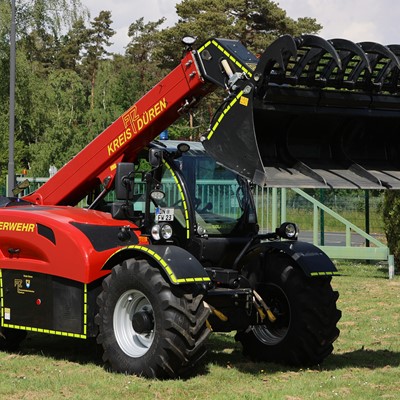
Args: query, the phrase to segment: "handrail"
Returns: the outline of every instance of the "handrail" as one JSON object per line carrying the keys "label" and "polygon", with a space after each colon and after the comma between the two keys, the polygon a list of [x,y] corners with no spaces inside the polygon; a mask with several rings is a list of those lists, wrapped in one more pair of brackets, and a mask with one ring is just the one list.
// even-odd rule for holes
{"label": "handrail", "polygon": [[[317,246],[327,254],[331,258],[372,260],[384,260],[388,262],[388,267],[389,279],[394,279],[394,257],[387,246],[349,221],[302,190],[297,188],[290,188],[295,192],[313,204],[313,244]],[[345,225],[346,231],[346,246],[323,246],[318,244],[318,209],[322,210]],[[359,247],[351,246],[351,231],[355,232],[377,247]],[[282,207],[286,208],[286,204],[282,203]],[[286,195],[281,197],[286,199]],[[281,190],[285,192],[286,188]]]}
{"label": "handrail", "polygon": [[[334,211],[300,189],[296,188],[292,188],[292,190],[300,195],[312,203],[316,207],[322,210],[333,217],[346,226],[346,246],[350,245],[350,236],[351,230],[357,233],[364,238],[374,244],[378,247],[387,247],[387,246],[349,221],[344,218],[339,214]],[[314,209],[314,218],[318,217]]]}

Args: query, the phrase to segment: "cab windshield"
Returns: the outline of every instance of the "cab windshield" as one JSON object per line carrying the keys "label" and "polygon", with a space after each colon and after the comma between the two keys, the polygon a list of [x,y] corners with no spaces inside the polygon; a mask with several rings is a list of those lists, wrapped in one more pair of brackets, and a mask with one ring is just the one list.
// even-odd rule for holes
{"label": "cab windshield", "polygon": [[199,156],[185,155],[178,162],[179,167],[185,177],[188,187],[190,196],[195,208],[196,223],[209,235],[227,235],[232,234],[237,227],[239,222],[244,216],[246,202],[244,198],[246,192],[243,187],[244,182],[235,174],[222,166],[209,156]]}
{"label": "cab windshield", "polygon": [[[188,200],[184,195],[186,191],[183,186],[186,186],[193,206],[198,233],[210,236],[220,236],[239,235],[243,234],[242,230],[250,223],[256,224],[254,208],[248,192],[249,188],[246,181],[221,165],[202,151],[191,150],[177,159],[173,160],[171,165],[166,162],[161,163],[159,168],[153,170],[154,181],[159,183],[159,187],[165,195],[158,203],[151,203],[149,208],[150,216],[155,221],[167,221],[171,223],[178,236],[189,238],[191,229],[189,215],[190,210]],[[134,185],[135,198],[132,204],[132,212],[136,215],[144,215],[146,200],[146,184],[141,178],[141,172],[150,171],[152,167],[146,162],[147,155],[144,151],[136,161],[137,172]],[[111,205],[116,200],[113,189],[99,202],[95,209],[111,212]],[[184,178],[185,182],[181,182],[177,175],[176,170],[180,171]],[[87,202],[87,206],[94,200],[92,195],[92,200]]]}

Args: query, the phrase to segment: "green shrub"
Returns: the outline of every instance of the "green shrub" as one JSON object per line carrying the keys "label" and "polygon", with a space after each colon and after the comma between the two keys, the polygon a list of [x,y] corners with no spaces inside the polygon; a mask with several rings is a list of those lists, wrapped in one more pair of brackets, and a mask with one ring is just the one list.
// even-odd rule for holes
{"label": "green shrub", "polygon": [[398,268],[400,264],[400,191],[392,190],[386,190],[384,198],[383,213],[384,225],[384,229],[390,251],[394,256],[395,260],[395,264]]}

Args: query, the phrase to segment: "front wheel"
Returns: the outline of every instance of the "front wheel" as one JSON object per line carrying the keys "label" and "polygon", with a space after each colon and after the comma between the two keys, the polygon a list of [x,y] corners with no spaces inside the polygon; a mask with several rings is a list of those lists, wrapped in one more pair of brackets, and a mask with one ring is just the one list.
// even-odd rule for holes
{"label": "front wheel", "polygon": [[98,298],[99,312],[96,318],[99,328],[98,342],[103,346],[104,352],[103,358],[114,371],[154,378],[175,378],[189,373],[206,351],[205,342],[210,332],[206,326],[206,322],[209,312],[203,305],[202,295],[186,294],[181,287],[171,286],[164,278],[157,267],[151,265],[145,260],[129,259],[113,268],[112,272],[103,282],[103,291]]}
{"label": "front wheel", "polygon": [[250,326],[246,331],[238,332],[235,338],[242,343],[244,354],[255,360],[275,362],[298,366],[310,366],[320,364],[333,350],[333,343],[339,335],[339,331],[336,325],[341,316],[341,312],[336,308],[337,292],[332,290],[330,283],[332,277],[307,277],[299,267],[293,265],[293,260],[281,253],[267,255],[268,263],[266,269],[262,271],[258,268],[248,271],[247,277],[253,284],[255,289],[271,309],[276,318],[273,323],[267,318],[261,323]]}

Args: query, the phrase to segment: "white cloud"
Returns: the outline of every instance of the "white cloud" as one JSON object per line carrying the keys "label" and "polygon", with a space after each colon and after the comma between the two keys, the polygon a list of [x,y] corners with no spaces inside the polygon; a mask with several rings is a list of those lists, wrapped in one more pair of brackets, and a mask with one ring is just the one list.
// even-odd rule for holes
{"label": "white cloud", "polygon": [[355,42],[366,41],[373,41],[385,44],[400,43],[400,35],[397,28],[400,17],[400,3],[396,0],[354,0],[350,1],[346,0],[278,0],[280,7],[286,10],[288,16],[296,19],[299,17],[310,17],[315,18],[324,27],[320,34],[323,37],[327,39],[338,37],[349,39]]}
{"label": "white cloud", "polygon": [[128,31],[130,24],[143,17],[145,22],[151,21],[155,21],[165,16],[167,24],[174,24],[178,18],[176,14],[175,5],[179,2],[174,0],[114,0],[111,2],[107,0],[82,0],[82,4],[87,7],[90,13],[90,19],[92,20],[99,15],[100,11],[104,10],[111,11],[112,18],[113,22],[112,27],[117,33],[112,37],[113,46],[111,46],[110,51],[124,53],[124,47],[129,43]]}
{"label": "white cloud", "polygon": [[[400,43],[400,34],[398,28],[400,17],[400,1],[395,0],[276,0],[280,7],[287,11],[287,15],[295,19],[299,17],[313,17],[324,27],[320,34],[324,38],[329,39],[337,37],[345,38],[356,42],[363,41],[374,41],[384,44]],[[92,19],[98,15],[101,10],[108,10],[112,12],[113,28],[117,33],[111,40],[115,43],[110,50],[116,52],[124,52],[124,48],[129,41],[127,34],[129,25],[141,17],[146,21],[155,21],[164,16],[167,20],[167,24],[174,24],[178,19],[175,6],[182,1],[168,0],[115,0],[111,2],[106,0],[82,0],[83,4],[89,9]]]}

